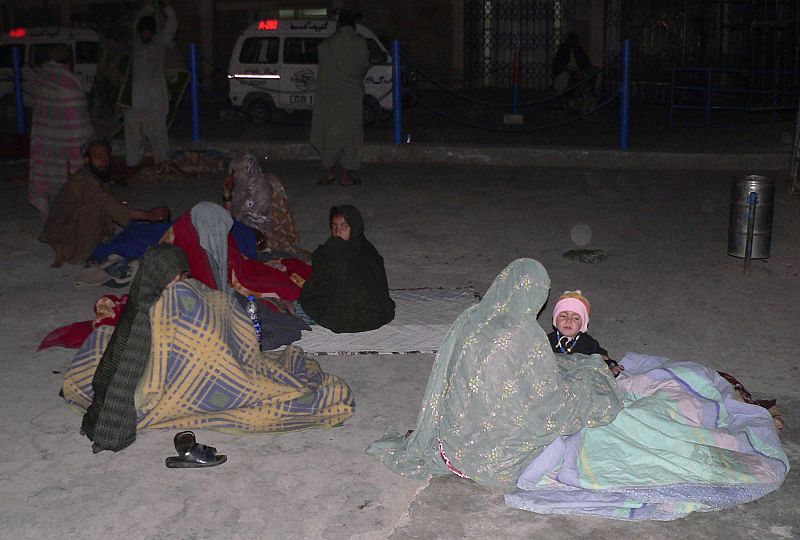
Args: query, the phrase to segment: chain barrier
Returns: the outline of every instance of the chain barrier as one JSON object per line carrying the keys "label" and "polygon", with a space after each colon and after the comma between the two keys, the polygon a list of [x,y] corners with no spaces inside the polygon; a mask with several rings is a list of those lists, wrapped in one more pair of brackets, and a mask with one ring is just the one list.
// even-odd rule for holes
{"label": "chain barrier", "polygon": [[447,112],[425,103],[413,95],[404,91],[404,94],[425,110],[463,126],[492,132],[515,133],[527,133],[547,130],[568,125],[584,119],[592,115],[606,107],[611,103],[619,98],[620,93],[616,93],[600,103],[590,110],[574,117],[563,121],[535,126],[514,128],[508,127],[493,127],[464,120],[453,115]]}
{"label": "chain barrier", "polygon": [[[462,94],[451,89],[431,75],[422,66],[406,53],[402,55],[425,79],[441,90],[461,100],[471,103],[488,107],[499,108],[511,108],[514,103],[506,102],[496,102],[483,100]],[[546,106],[562,98],[565,94],[569,94],[584,86],[591,85],[603,70],[597,67],[593,72],[589,73],[584,79],[575,82],[568,86],[562,94],[548,96],[540,99],[527,102],[518,103],[516,108],[524,110]]]}
{"label": "chain barrier", "polygon": [[[590,116],[607,105],[618,97],[619,93],[615,94],[590,110],[563,121],[537,126],[513,128],[509,127],[492,127],[467,121],[441,109],[427,103],[414,92],[404,88],[403,94],[422,108],[438,116],[467,127],[496,132],[517,133],[541,131],[568,125]],[[227,97],[223,98],[204,85],[199,86],[201,93],[213,101],[238,114],[242,115],[255,123],[286,125],[309,125],[309,120],[295,122],[282,120],[273,117],[268,120],[255,116],[240,108],[233,106]],[[511,108],[511,103],[496,103],[469,97],[450,90],[430,76],[415,62],[409,58],[411,64],[424,76],[437,87],[449,94],[471,103],[496,108]],[[561,94],[525,104],[517,105],[521,109],[529,109],[539,106],[550,104],[561,99],[585,85],[594,81],[594,77],[600,72],[599,68],[595,73],[583,81],[571,85]],[[200,55],[202,61],[211,67],[216,72],[225,76],[227,81],[228,74],[227,70],[223,70],[204,56]],[[291,94],[296,92],[274,89],[264,90],[265,93],[276,94]],[[382,95],[374,98],[378,103],[391,94],[391,88]]]}

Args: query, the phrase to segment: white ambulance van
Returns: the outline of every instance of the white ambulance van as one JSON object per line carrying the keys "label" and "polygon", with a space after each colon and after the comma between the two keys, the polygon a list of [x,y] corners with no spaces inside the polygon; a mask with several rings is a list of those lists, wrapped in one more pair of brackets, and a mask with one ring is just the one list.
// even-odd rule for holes
{"label": "white ambulance van", "polygon": [[[242,32],[233,50],[228,70],[229,96],[233,106],[244,111],[254,122],[260,123],[272,120],[277,109],[289,111],[313,109],[314,99],[314,87],[318,65],[317,47],[320,42],[335,32],[336,20],[281,20],[260,20]],[[382,110],[392,110],[392,64],[390,54],[373,32],[361,25],[357,25],[357,32],[367,40],[371,66],[364,79],[364,123],[368,124],[378,120]]]}
{"label": "white ambulance van", "polygon": [[62,44],[68,46],[73,51],[74,72],[80,81],[84,92],[89,93],[92,89],[100,54],[100,37],[96,31],[86,28],[54,27],[14,28],[0,36],[0,100],[6,101],[14,98],[13,47],[19,47],[26,106],[30,106],[30,82],[31,69],[40,65],[47,60],[48,48],[53,45]]}

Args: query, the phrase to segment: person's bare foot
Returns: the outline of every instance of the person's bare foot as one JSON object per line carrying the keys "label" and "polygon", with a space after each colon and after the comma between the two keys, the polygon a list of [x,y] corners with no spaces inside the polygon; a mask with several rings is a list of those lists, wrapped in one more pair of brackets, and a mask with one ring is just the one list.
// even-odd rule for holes
{"label": "person's bare foot", "polygon": [[329,185],[333,183],[336,179],[335,174],[333,168],[326,168],[323,176],[318,182],[319,185]]}
{"label": "person's bare foot", "polygon": [[342,172],[342,176],[339,181],[340,185],[345,186],[358,185],[362,183],[361,179],[356,176],[356,171],[351,171],[343,168]]}

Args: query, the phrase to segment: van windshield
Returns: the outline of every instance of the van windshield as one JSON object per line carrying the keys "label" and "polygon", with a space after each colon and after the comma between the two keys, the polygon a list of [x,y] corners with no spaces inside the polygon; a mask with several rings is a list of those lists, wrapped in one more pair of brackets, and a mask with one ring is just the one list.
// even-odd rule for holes
{"label": "van windshield", "polygon": [[375,40],[371,38],[367,39],[369,54],[369,58],[370,64],[376,65],[377,64],[386,64],[388,60],[388,56]]}
{"label": "van windshield", "polygon": [[262,63],[273,64],[278,62],[279,38],[275,37],[267,38],[247,38],[242,45],[239,57],[239,62],[245,64]]}
{"label": "van windshield", "polygon": [[[13,51],[14,45],[2,45],[0,48],[0,68],[13,68]],[[20,46],[20,60],[22,66],[25,61],[24,46]]]}
{"label": "van windshield", "polygon": [[30,57],[31,63],[33,67],[39,67],[50,59],[50,51],[57,46],[65,46],[72,50],[72,47],[67,43],[36,43],[31,45]]}

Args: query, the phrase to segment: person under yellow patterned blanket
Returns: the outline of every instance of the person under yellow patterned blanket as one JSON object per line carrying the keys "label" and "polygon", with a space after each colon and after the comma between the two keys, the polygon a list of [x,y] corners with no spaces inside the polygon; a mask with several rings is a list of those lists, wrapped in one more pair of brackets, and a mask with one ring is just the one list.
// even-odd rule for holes
{"label": "person under yellow patterned blanket", "polygon": [[[136,332],[126,335],[128,349],[146,349],[142,372],[133,388],[130,404],[135,414],[135,429],[156,428],[190,429],[205,428],[234,433],[287,431],[311,427],[329,427],[337,425],[352,416],[355,406],[353,395],[348,385],[336,376],[323,373],[317,362],[306,357],[300,348],[290,347],[278,352],[260,353],[252,325],[244,310],[230,295],[210,288],[194,280],[176,276],[172,282],[162,276],[160,283],[163,292],[146,312],[151,333],[143,348],[129,342]],[[104,325],[93,332],[76,355],[65,375],[62,395],[70,405],[80,410],[97,409],[95,372],[115,329]],[[101,441],[102,431],[86,421],[87,413],[82,430],[93,440],[95,451],[110,449],[116,451],[130,444],[136,435],[123,433]],[[152,276],[147,267],[157,263],[158,253],[180,251],[175,246],[161,245],[150,249],[143,259],[137,276]],[[108,409],[112,391],[101,390],[104,406]],[[136,361],[123,354],[119,363]],[[105,377],[113,387],[115,375]],[[136,293],[136,283],[131,287],[131,299]],[[114,431],[112,412],[109,417]],[[98,417],[103,418],[102,408]]]}

